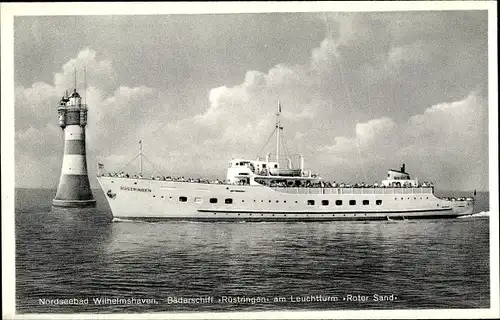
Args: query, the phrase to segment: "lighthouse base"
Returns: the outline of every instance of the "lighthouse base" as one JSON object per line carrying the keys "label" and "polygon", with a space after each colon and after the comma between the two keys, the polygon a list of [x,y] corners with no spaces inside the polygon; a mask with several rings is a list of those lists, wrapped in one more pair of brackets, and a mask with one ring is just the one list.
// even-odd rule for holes
{"label": "lighthouse base", "polygon": [[65,200],[53,199],[52,204],[53,206],[57,207],[76,208],[95,207],[96,205],[96,201],[95,199],[87,200]]}

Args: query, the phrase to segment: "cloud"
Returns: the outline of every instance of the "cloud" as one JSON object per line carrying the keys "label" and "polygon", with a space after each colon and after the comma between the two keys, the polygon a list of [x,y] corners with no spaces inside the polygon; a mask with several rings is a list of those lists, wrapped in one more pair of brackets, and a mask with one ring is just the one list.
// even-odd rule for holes
{"label": "cloud", "polygon": [[413,43],[405,45],[393,47],[390,50],[388,54],[388,63],[393,66],[401,67],[401,64],[406,63],[425,63],[431,59],[432,59],[433,54],[436,50],[430,45],[421,40],[419,40]]}
{"label": "cloud", "polygon": [[[339,59],[341,56],[338,50],[338,45],[335,40],[327,38],[322,41],[319,47],[312,50],[312,55],[311,60],[314,68],[321,71],[323,69],[329,67],[333,59]],[[337,63],[334,60],[333,63]]]}
{"label": "cloud", "polygon": [[[353,75],[341,74],[342,68],[353,63],[359,40],[378,35],[367,29],[364,21],[344,22],[336,38],[327,38],[311,51],[310,61],[303,65],[288,65],[282,63],[270,68],[267,73],[255,70],[247,71],[241,83],[232,87],[226,86],[217,87],[210,90],[208,96],[209,105],[201,113],[166,125],[162,133],[167,138],[165,146],[152,151],[160,162],[166,162],[168,168],[176,168],[185,175],[197,168],[212,176],[224,176],[224,170],[220,164],[232,157],[255,158],[274,127],[274,110],[279,96],[282,102],[282,117],[288,137],[294,137],[295,150],[307,154],[311,168],[323,169],[325,178],[337,178],[380,181],[388,166],[397,166],[403,160],[418,174],[432,180],[440,180],[440,187],[464,189],[465,181],[458,177],[459,167],[471,167],[470,163],[484,162],[467,175],[478,184],[484,184],[486,151],[484,140],[485,108],[476,92],[472,93],[465,99],[450,103],[441,103],[427,108],[423,102],[413,112],[423,111],[405,119],[383,116],[356,122],[357,118],[372,113],[365,105],[357,112],[360,101],[356,99],[356,90],[346,84]],[[353,71],[356,76],[363,75],[362,84],[379,86],[381,79],[389,80],[388,85],[392,86],[408,68],[431,63],[433,53],[437,48],[419,39],[410,42],[380,47],[375,59],[369,62],[361,59],[365,67]],[[468,149],[478,146],[477,150],[464,152],[459,148],[467,138],[475,142]],[[334,135],[339,127],[345,132],[354,127],[354,137]],[[336,126],[330,119],[336,119],[340,116],[348,121]],[[454,178],[450,180],[452,172],[440,173],[443,168],[455,168]],[[260,155],[273,150],[274,145],[272,141]],[[433,161],[436,150],[440,150],[439,156],[442,161]],[[144,130],[141,136],[151,136],[151,130]],[[168,159],[161,159],[160,153],[171,155]],[[362,30],[349,31],[349,26]],[[354,92],[353,97],[349,98],[350,91]],[[190,165],[184,159],[190,159]]]}
{"label": "cloud", "polygon": [[[306,154],[306,166],[320,172],[325,179],[378,181],[383,177],[388,166],[397,166],[404,160],[413,174],[441,182],[443,188],[460,188],[464,185],[487,184],[487,108],[483,97],[487,96],[485,23],[487,14],[450,12],[446,13],[367,13],[319,14],[326,35],[315,39],[315,44],[298,53],[292,37],[280,43],[268,30],[258,34],[261,23],[255,22],[254,41],[248,40],[248,30],[239,27],[239,19],[230,19],[235,26],[227,30],[227,37],[212,36],[218,47],[211,54],[207,48],[204,28],[197,29],[195,38],[188,32],[183,34],[182,44],[175,41],[145,52],[136,45],[114,51],[112,45],[100,46],[89,38],[90,45],[67,58],[50,80],[15,87],[16,147],[17,168],[36,167],[36,161],[53,163],[57,176],[62,155],[62,131],[57,126],[56,105],[66,89],[72,89],[74,81],[74,65],[78,65],[78,89],[83,87],[81,71],[85,64],[87,71],[86,101],[90,107],[87,137],[89,165],[103,161],[110,170],[119,169],[137,155],[137,141],[142,140],[145,153],[157,168],[170,175],[225,177],[226,161],[234,157],[254,158],[275,149],[274,139],[268,139],[274,128],[278,97],[281,102],[283,132],[288,152]],[[44,167],[40,174],[30,174],[28,169],[18,176],[18,182],[24,185],[41,185],[52,172]],[[245,48],[236,48],[235,39],[245,39]],[[216,29],[220,21],[210,25],[210,17],[204,17],[204,23]],[[246,21],[260,21],[261,15],[251,15]],[[128,18],[124,17],[122,22],[140,26]],[[134,38],[144,36],[138,26]],[[314,30],[321,29],[321,22],[316,22]],[[113,39],[120,39],[117,27]],[[133,162],[126,170],[136,170]],[[288,51],[294,59],[286,60]],[[288,28],[284,19],[282,29]]]}
{"label": "cloud", "polygon": [[374,141],[375,137],[389,138],[390,134],[393,133],[392,130],[395,126],[395,124],[392,119],[385,117],[383,118],[370,120],[365,123],[361,123],[356,126],[356,135],[362,144],[370,144]]}
{"label": "cloud", "polygon": [[379,119],[373,119],[363,123],[358,123],[355,128],[355,137],[350,138],[342,136],[338,137],[335,137],[333,145],[329,146],[328,145],[323,147],[324,150],[337,156],[349,158],[353,156],[357,156],[357,151],[360,150],[365,152],[371,150],[376,143],[380,147],[388,146],[387,145],[388,138],[394,138],[394,136],[396,125],[392,119],[388,118],[381,118]]}
{"label": "cloud", "polygon": [[[155,95],[155,90],[145,86],[132,87],[120,86],[110,93],[106,93],[109,89],[116,85],[111,61],[106,59],[98,60],[96,51],[88,49],[84,49],[77,54],[76,58],[71,59],[61,67],[61,71],[54,74],[54,80],[52,84],[41,82],[36,82],[30,87],[16,86],[15,90],[16,148],[16,165],[20,186],[41,186],[45,180],[55,182],[54,177],[59,175],[62,158],[63,132],[57,125],[57,104],[64,92],[74,86],[74,71],[73,66],[87,66],[89,82],[86,93],[80,91],[89,106],[89,111],[87,137],[87,152],[91,154],[105,150],[112,151],[118,147],[129,138],[131,130],[123,125],[124,116],[129,116],[141,123],[141,119],[155,116],[148,112],[162,107],[158,100],[151,103],[150,97]],[[38,161],[43,168],[38,169],[36,165]],[[109,132],[113,132],[112,136],[107,136]],[[147,124],[147,119],[142,122]]]}
{"label": "cloud", "polygon": [[[368,180],[380,180],[382,172],[388,166],[396,166],[401,162],[406,162],[410,172],[424,179],[435,181],[441,189],[467,190],[482,185],[487,185],[487,132],[486,119],[487,107],[484,101],[475,92],[473,92],[460,101],[442,103],[429,107],[421,114],[411,116],[406,123],[397,124],[390,118],[375,119],[356,125],[356,135],[352,137],[336,137],[333,144],[323,148],[327,156],[335,156],[344,165],[348,166],[348,170],[366,171]],[[332,167],[332,171],[342,171],[341,167]]]}
{"label": "cloud", "polygon": [[62,72],[54,74],[54,85],[56,90],[61,91],[65,90],[68,88],[74,88],[75,84],[75,71],[76,73],[76,84],[80,91],[84,85],[82,80],[86,80],[82,77],[84,68],[88,79],[91,79],[93,84],[101,88],[103,88],[114,82],[116,75],[112,67],[112,61],[108,58],[99,60],[97,57],[97,52],[89,48],[85,48],[80,51],[75,58],[71,59],[62,66]]}
{"label": "cloud", "polygon": [[60,167],[62,163],[62,157],[61,155],[63,151],[59,141],[63,136],[60,128],[53,124],[49,123],[43,128],[38,128],[30,127],[25,130],[18,130],[15,134],[15,160],[16,180],[19,182],[30,181],[30,187],[44,187],[44,183],[56,184],[58,180]]}

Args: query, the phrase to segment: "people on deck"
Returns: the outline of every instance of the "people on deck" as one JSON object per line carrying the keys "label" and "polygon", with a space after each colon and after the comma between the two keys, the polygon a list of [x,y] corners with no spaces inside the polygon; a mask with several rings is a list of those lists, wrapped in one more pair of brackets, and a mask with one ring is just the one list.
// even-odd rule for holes
{"label": "people on deck", "polygon": [[[284,180],[280,181],[272,180],[267,184],[271,187],[283,187],[294,188],[298,187],[315,188],[384,188],[388,187],[395,188],[423,188],[427,187],[434,188],[434,183],[426,181],[420,183],[414,184],[411,182],[394,182],[389,186],[376,182],[372,184],[366,184],[363,182],[351,184],[345,182],[329,181],[322,181],[296,180],[295,183],[291,180]],[[227,180],[218,180],[220,179],[211,180],[199,178],[196,179],[192,178],[186,178],[183,176],[178,177],[164,176],[156,176],[151,175],[149,180],[170,181],[195,183],[216,184],[232,184]],[[112,177],[143,179],[142,174],[130,174],[122,171],[118,173],[107,173],[107,176]],[[240,180],[234,184],[243,185],[247,185],[250,183],[244,180]]]}

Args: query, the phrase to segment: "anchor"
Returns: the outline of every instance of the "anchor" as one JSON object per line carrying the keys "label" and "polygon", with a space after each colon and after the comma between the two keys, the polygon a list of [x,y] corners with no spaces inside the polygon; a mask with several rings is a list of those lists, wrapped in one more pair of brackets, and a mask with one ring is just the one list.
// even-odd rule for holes
{"label": "anchor", "polygon": [[116,198],[116,193],[112,193],[111,189],[106,192],[108,193],[106,193],[109,198],[114,199]]}

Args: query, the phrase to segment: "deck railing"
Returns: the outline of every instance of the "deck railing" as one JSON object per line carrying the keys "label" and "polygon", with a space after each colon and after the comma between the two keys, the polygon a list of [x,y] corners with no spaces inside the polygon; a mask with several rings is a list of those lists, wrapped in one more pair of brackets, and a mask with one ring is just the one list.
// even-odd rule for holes
{"label": "deck railing", "polygon": [[348,188],[344,187],[334,188],[308,187],[273,187],[272,189],[278,192],[293,194],[343,194],[348,195],[367,194],[365,195],[374,194],[394,194],[398,195],[407,194],[433,194],[433,187],[412,187],[390,188],[368,188],[354,187]]}
{"label": "deck railing", "polygon": [[[347,195],[368,194],[395,194],[399,195],[404,194],[433,194],[433,187],[321,187],[317,186],[313,187],[269,187],[278,192],[293,194],[343,194]],[[188,179],[171,178],[163,179],[153,179],[146,177],[141,178],[128,176],[128,177],[105,174],[98,174],[97,177],[103,177],[136,180],[152,180],[170,182],[181,182],[207,184],[218,184],[234,186],[239,186],[241,185],[228,183],[227,181],[213,181],[193,179],[188,178]]]}

